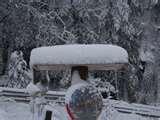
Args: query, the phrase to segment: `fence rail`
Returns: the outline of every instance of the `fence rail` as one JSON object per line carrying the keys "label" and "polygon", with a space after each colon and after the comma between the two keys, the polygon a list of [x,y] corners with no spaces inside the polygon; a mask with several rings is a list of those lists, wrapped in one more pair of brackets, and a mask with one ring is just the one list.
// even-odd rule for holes
{"label": "fence rail", "polygon": [[[0,87],[0,97],[5,97],[9,99],[12,99],[18,102],[22,102],[29,103],[31,98],[31,97],[27,91],[26,89],[22,89],[6,88]],[[65,92],[55,91],[48,91],[46,95],[45,96],[46,100],[51,102],[64,103]]]}

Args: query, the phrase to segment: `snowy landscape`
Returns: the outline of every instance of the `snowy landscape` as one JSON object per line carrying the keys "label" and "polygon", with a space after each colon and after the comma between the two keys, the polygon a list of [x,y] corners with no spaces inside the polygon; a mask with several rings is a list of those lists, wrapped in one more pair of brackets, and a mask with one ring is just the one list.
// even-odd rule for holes
{"label": "snowy landscape", "polygon": [[[160,110],[159,108],[148,106],[136,104],[135,105],[120,101],[110,101],[109,105],[105,108],[101,114],[98,120],[159,120],[155,117],[147,116],[141,116],[140,114],[136,114],[136,112],[139,113],[138,111],[140,111],[148,113],[148,115],[152,115],[159,116]],[[2,99],[0,103],[1,107],[0,114],[0,119],[3,120],[32,120],[32,114],[30,109],[30,105],[25,103],[18,103],[15,101],[10,101],[3,98],[3,102]],[[69,120],[66,118],[69,118],[63,105],[56,105],[52,104],[52,105],[45,107],[48,109],[54,111],[54,113],[53,120]],[[135,111],[133,110],[132,109],[130,113],[124,112],[118,112],[118,109],[116,109],[116,105],[118,107],[122,106],[121,107],[136,109]],[[155,112],[155,114],[153,113],[151,112]],[[148,112],[145,111],[148,110]],[[63,112],[63,116],[62,114]]]}
{"label": "snowy landscape", "polygon": [[160,38],[160,0],[0,0],[0,120],[160,120]]}

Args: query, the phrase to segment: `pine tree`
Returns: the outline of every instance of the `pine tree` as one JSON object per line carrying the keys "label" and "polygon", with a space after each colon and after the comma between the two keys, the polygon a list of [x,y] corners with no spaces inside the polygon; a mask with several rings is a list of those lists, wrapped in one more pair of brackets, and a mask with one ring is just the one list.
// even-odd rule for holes
{"label": "pine tree", "polygon": [[31,79],[29,75],[30,74],[28,68],[27,70],[27,65],[24,59],[23,58],[23,53],[20,51],[14,51],[11,55],[9,62],[9,66],[8,69],[9,69],[8,71],[9,81],[7,85],[7,87],[16,88],[23,88],[27,87],[27,86],[29,83]]}

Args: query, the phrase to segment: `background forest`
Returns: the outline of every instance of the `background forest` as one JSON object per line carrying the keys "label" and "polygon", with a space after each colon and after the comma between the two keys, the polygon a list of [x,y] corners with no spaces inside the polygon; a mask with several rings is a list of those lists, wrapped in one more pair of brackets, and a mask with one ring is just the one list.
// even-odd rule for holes
{"label": "background forest", "polygon": [[[160,51],[160,0],[0,0],[0,65],[1,63],[0,72],[1,76],[0,79],[0,85],[6,87],[25,88],[30,81],[29,59],[31,50],[34,48],[41,46],[71,44],[90,44],[94,43],[101,44],[116,44],[126,49],[129,54],[129,70],[124,72],[118,72],[118,82],[119,98],[131,102],[135,102],[147,104],[156,104],[160,103]],[[112,79],[108,76],[112,76],[112,72],[108,72],[106,76],[102,73],[97,73],[96,76],[102,76],[107,79]]]}

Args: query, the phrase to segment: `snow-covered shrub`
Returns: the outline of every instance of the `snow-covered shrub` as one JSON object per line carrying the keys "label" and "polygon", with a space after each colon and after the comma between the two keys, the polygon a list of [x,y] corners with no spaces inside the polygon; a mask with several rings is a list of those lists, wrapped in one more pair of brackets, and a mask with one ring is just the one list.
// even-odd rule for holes
{"label": "snow-covered shrub", "polygon": [[63,72],[63,76],[61,80],[60,79],[60,84],[62,88],[68,88],[70,86],[71,82],[71,70],[69,69],[70,70],[66,70]]}
{"label": "snow-covered shrub", "polygon": [[113,98],[113,96],[115,100],[115,96],[116,92],[115,87],[111,84],[109,84],[111,83],[106,81],[104,82],[100,79],[102,78],[89,78],[89,82],[95,87],[97,88],[99,92],[101,92],[103,97],[106,98]]}
{"label": "snow-covered shrub", "polygon": [[8,72],[9,80],[7,86],[7,87],[18,88],[25,88],[29,83],[31,79],[30,72],[27,67],[27,65],[24,59],[23,58],[23,53],[20,51],[14,51],[11,55],[9,62]]}

